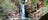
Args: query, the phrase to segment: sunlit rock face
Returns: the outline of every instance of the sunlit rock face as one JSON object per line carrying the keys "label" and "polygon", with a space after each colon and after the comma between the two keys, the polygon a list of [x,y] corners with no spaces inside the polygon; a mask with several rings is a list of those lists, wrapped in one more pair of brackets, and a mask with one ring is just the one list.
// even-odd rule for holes
{"label": "sunlit rock face", "polygon": [[20,19],[21,20],[21,17],[18,11],[16,10],[11,10],[7,12],[9,13],[7,14],[9,19],[9,20],[13,20]]}
{"label": "sunlit rock face", "polygon": [[[35,19],[35,20],[39,20],[41,18],[43,9],[43,5],[41,1],[41,4],[38,5],[40,5],[38,10],[34,11],[34,12],[29,14],[29,17],[31,17]],[[39,3],[40,3],[40,2],[39,1]],[[34,9],[34,8],[33,7],[33,9]]]}

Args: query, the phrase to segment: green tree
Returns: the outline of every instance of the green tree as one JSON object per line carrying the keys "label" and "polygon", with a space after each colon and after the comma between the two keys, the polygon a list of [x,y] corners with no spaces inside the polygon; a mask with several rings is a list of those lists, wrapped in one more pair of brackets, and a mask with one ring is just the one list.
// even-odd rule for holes
{"label": "green tree", "polygon": [[3,18],[4,19],[6,14],[8,13],[6,12],[12,9],[16,9],[15,8],[17,9],[17,6],[16,8],[15,3],[11,2],[11,0],[0,0],[0,7],[3,7],[4,12],[1,14],[0,13],[0,18]]}

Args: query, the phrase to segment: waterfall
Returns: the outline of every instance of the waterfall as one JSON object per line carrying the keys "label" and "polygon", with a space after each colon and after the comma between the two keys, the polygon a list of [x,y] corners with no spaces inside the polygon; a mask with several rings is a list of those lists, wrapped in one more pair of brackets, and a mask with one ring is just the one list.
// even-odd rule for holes
{"label": "waterfall", "polygon": [[20,12],[22,19],[23,20],[24,20],[25,16],[25,13],[24,4],[20,4]]}
{"label": "waterfall", "polygon": [[25,17],[25,5],[27,5],[28,0],[23,0],[23,3],[20,3],[20,12],[22,19],[23,20],[27,19]]}

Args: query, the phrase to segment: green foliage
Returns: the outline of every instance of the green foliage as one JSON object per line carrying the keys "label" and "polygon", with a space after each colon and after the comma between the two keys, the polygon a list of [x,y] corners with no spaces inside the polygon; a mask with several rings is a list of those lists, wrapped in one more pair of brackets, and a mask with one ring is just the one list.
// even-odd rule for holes
{"label": "green foliage", "polygon": [[44,0],[44,4],[43,11],[43,16],[48,13],[48,0]]}
{"label": "green foliage", "polygon": [[[4,18],[8,10],[14,9],[16,7],[14,2],[13,4],[11,1],[12,0],[0,0],[1,1],[0,6],[1,8],[2,6],[4,11],[1,15],[0,13],[0,18]],[[2,15],[4,16],[1,16]]]}
{"label": "green foliage", "polygon": [[5,0],[1,3],[1,7],[3,7],[4,11],[5,12],[11,9],[15,8],[15,3],[12,3],[11,0]]}
{"label": "green foliage", "polygon": [[45,8],[47,4],[48,6],[48,0],[44,0],[44,4]]}
{"label": "green foliage", "polygon": [[31,0],[33,5],[36,3],[36,0]]}
{"label": "green foliage", "polygon": [[48,13],[48,5],[45,7],[43,7],[43,16]]}

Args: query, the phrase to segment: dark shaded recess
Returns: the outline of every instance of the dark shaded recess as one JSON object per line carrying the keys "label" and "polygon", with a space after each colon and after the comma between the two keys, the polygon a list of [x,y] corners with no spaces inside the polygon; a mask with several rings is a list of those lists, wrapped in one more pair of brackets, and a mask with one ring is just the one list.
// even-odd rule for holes
{"label": "dark shaded recess", "polygon": [[28,16],[29,12],[28,14],[27,10],[25,10],[25,17],[29,17]]}
{"label": "dark shaded recess", "polygon": [[3,9],[4,8],[0,7],[0,13],[3,13]]}
{"label": "dark shaded recess", "polygon": [[22,0],[21,3],[24,4],[25,4],[25,0]]}
{"label": "dark shaded recess", "polygon": [[11,16],[11,14],[8,14],[8,16]]}
{"label": "dark shaded recess", "polygon": [[21,3],[24,4],[25,4],[25,2]]}
{"label": "dark shaded recess", "polygon": [[48,20],[48,13],[46,14],[45,15],[41,17],[42,18],[38,20]]}
{"label": "dark shaded recess", "polygon": [[15,2],[15,0],[10,0],[13,2]]}
{"label": "dark shaded recess", "polygon": [[37,2],[37,9],[39,9],[39,4]]}
{"label": "dark shaded recess", "polygon": [[9,18],[7,14],[6,17],[7,20]]}
{"label": "dark shaded recess", "polygon": [[28,13],[29,14],[27,10],[28,9],[28,5],[23,6],[25,7],[25,17],[28,17]]}
{"label": "dark shaded recess", "polygon": [[36,12],[36,10],[35,10],[30,13],[32,13]]}

